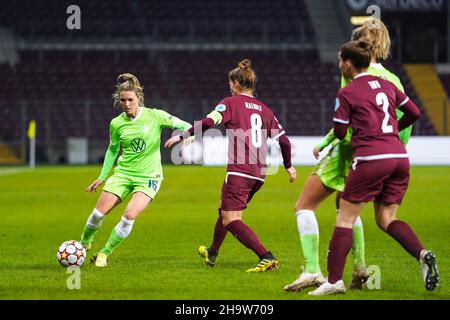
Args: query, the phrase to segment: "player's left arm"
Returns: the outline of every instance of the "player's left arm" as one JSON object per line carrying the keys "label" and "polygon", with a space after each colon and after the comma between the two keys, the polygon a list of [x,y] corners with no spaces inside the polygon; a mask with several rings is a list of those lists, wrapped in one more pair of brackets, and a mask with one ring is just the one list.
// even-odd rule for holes
{"label": "player's left arm", "polygon": [[[398,134],[401,141],[405,146],[408,144],[411,134],[412,130],[412,126],[409,126],[401,130],[400,129]],[[399,78],[397,77],[396,76],[392,82],[397,89],[403,93],[405,93],[404,87],[403,86]],[[396,116],[397,120],[401,119],[403,115],[403,113],[397,105],[396,112]]]}
{"label": "player's left arm", "polygon": [[396,103],[399,109],[403,112],[403,116],[399,119],[398,124],[398,130],[400,131],[408,127],[413,124],[416,120],[420,118],[421,114],[420,110],[414,102],[407,96],[402,92],[396,88]]}
{"label": "player's left arm", "polygon": [[289,182],[292,183],[296,180],[296,169],[292,166],[291,155],[291,144],[285,133],[285,131],[275,116],[274,116],[269,124],[270,130],[268,133],[269,138],[273,140],[278,140],[278,142],[280,147],[283,160],[283,164],[285,168],[289,175]]}

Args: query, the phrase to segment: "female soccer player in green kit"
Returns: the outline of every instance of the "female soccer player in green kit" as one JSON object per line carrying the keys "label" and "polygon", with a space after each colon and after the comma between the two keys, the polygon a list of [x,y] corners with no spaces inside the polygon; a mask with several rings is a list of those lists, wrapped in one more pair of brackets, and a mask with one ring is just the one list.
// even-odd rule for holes
{"label": "female soccer player in green kit", "polygon": [[[94,209],[88,219],[81,236],[81,243],[86,249],[90,249],[92,241],[99,230],[105,217],[112,209],[125,200],[128,195],[133,194],[119,222],[112,231],[108,240],[104,246],[92,259],[97,267],[107,267],[107,258],[128,236],[138,215],[146,208],[155,197],[160,188],[163,177],[161,162],[160,145],[161,132],[163,128],[176,128],[184,131],[189,129],[191,125],[162,110],[145,107],[143,90],[137,78],[133,75],[127,73],[119,76],[117,80],[116,91],[113,95],[114,105],[122,108],[123,112],[112,120],[109,127],[110,135],[110,143],[105,158],[100,177],[87,187],[86,192],[93,192],[106,181],[105,185]],[[122,153],[112,176],[108,178],[110,172],[119,153],[122,148]]]}
{"label": "female soccer player in green kit", "polygon": [[[298,230],[305,262],[305,269],[294,282],[285,286],[284,291],[299,291],[307,287],[319,285],[325,281],[319,265],[319,232],[318,223],[314,213],[322,202],[335,191],[337,191],[336,208],[339,213],[339,197],[345,186],[345,180],[348,174],[352,159],[351,132],[350,127],[344,140],[337,139],[332,129],[314,149],[313,153],[317,160],[321,151],[328,146],[332,145],[327,154],[319,163],[308,179],[299,198],[296,203],[296,216]],[[389,71],[379,62],[388,59],[390,48],[389,32],[383,22],[378,19],[370,18],[360,27],[354,30],[351,40],[361,40],[370,43],[372,48],[372,61],[368,70],[369,74],[385,79],[393,83],[400,91],[405,92],[398,77]],[[351,250],[354,257],[354,271],[349,285],[349,289],[361,289],[368,278],[365,262],[365,247],[362,220],[358,217],[354,223],[353,232],[353,242]],[[399,137],[405,146],[408,142],[412,128],[408,127],[400,132]],[[352,80],[341,77],[341,87],[345,87]],[[397,120],[404,114],[397,108]]]}

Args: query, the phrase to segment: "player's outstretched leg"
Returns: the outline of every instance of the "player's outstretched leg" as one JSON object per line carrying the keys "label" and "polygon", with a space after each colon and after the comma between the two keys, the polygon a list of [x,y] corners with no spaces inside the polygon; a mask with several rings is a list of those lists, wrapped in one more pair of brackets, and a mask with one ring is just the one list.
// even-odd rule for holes
{"label": "player's outstretched leg", "polygon": [[321,202],[334,192],[334,189],[326,187],[322,180],[322,177],[314,173],[308,178],[301,194],[295,205],[296,211],[296,221],[305,263],[304,270],[295,281],[285,286],[283,290],[290,291],[298,291],[311,286],[317,286],[325,281],[320,269],[319,258],[319,229],[317,220],[314,212],[319,206]]}
{"label": "player's outstretched leg", "polygon": [[110,236],[104,247],[100,251],[90,262],[94,262],[97,267],[107,267],[107,257],[126,239],[131,232],[134,222],[134,220],[129,220],[122,216],[121,220],[112,231]]}
{"label": "player's outstretched leg", "polygon": [[219,250],[226,236],[228,231],[223,225],[222,218],[219,213],[219,215],[215,225],[213,237],[213,241],[210,247],[203,246],[203,245],[199,247],[198,251],[199,255],[203,257],[205,261],[205,265],[214,266]]}
{"label": "player's outstretched leg", "polygon": [[94,208],[94,209],[91,214],[88,218],[87,221],[80,238],[81,238],[80,242],[87,251],[91,248],[91,246],[92,242],[99,230],[103,222],[105,215],[98,210]]}
{"label": "player's outstretched leg", "polygon": [[402,245],[404,249],[419,261],[420,268],[426,290],[431,291],[435,289],[438,285],[439,279],[435,256],[433,252],[425,250],[425,249],[415,233],[407,223],[399,220],[393,220],[388,226],[386,232],[390,235]]}
{"label": "player's outstretched leg", "polygon": [[278,269],[279,263],[270,251],[264,247],[258,238],[256,234],[250,227],[245,224],[240,220],[235,220],[227,224],[226,229],[229,231],[245,246],[254,252],[259,257],[260,261],[256,267],[247,270],[247,272],[263,272],[274,269]]}
{"label": "player's outstretched leg", "polygon": [[322,284],[325,280],[321,272],[319,262],[319,230],[317,221],[313,210],[299,210],[296,214],[298,230],[305,262],[305,266],[304,270],[295,281],[283,287],[285,291],[300,291],[305,288]]}

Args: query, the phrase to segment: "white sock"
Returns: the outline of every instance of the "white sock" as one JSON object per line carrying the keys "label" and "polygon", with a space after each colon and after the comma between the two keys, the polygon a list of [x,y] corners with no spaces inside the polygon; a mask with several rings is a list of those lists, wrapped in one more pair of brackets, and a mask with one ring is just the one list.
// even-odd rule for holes
{"label": "white sock", "polygon": [[319,234],[319,232],[318,223],[313,210],[299,210],[296,214],[298,231],[300,236],[308,235],[313,234]]}
{"label": "white sock", "polygon": [[121,221],[116,225],[115,230],[118,235],[123,238],[126,238],[131,232],[135,220],[129,220],[122,216]]}
{"label": "white sock", "polygon": [[87,227],[90,229],[97,229],[101,227],[105,215],[98,210],[94,208],[86,223]]}
{"label": "white sock", "polygon": [[360,217],[358,216],[355,221],[353,225],[355,227],[361,227],[362,225],[362,221]]}

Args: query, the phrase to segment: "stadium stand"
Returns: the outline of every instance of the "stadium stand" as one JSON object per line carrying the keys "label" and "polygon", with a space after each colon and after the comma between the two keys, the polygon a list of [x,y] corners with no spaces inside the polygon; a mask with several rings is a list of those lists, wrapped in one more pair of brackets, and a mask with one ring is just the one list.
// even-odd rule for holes
{"label": "stadium stand", "polygon": [[[323,135],[332,126],[331,119],[336,93],[339,87],[339,71],[334,63],[322,63],[314,44],[315,36],[304,1],[288,0],[274,10],[274,4],[253,0],[242,2],[225,2],[201,0],[190,2],[180,0],[116,2],[101,0],[95,2],[84,0],[76,2],[82,9],[83,24],[81,30],[74,32],[60,26],[68,15],[62,14],[71,3],[64,0],[43,6],[34,1],[4,2],[0,15],[0,26],[13,31],[16,37],[29,45],[18,49],[19,62],[13,66],[0,62],[0,73],[3,79],[0,83],[0,139],[4,141],[17,141],[23,138],[28,119],[36,119],[38,126],[37,145],[51,142],[63,142],[68,137],[86,136],[92,141],[108,141],[108,121],[119,112],[112,107],[111,95],[119,73],[130,72],[136,75],[144,86],[146,105],[160,107],[188,121],[201,118],[229,93],[227,74],[242,58],[250,58],[259,78],[257,93],[259,98],[273,108],[289,135]],[[56,43],[61,40],[80,44],[98,39],[149,44],[160,42],[176,44],[210,44],[212,48],[199,50],[191,48],[148,50],[144,49],[114,50],[110,48],[86,48],[74,49],[65,47],[48,49],[42,43]],[[224,43],[291,44],[313,44],[302,49],[244,49],[237,48],[225,50],[213,49],[216,42]],[[400,77],[407,94],[421,106],[402,64],[390,60],[386,66]],[[414,134],[435,135],[435,130],[425,114],[415,126]],[[258,25],[248,19],[250,13],[266,23]],[[35,43],[41,44],[39,48],[32,47]]]}

